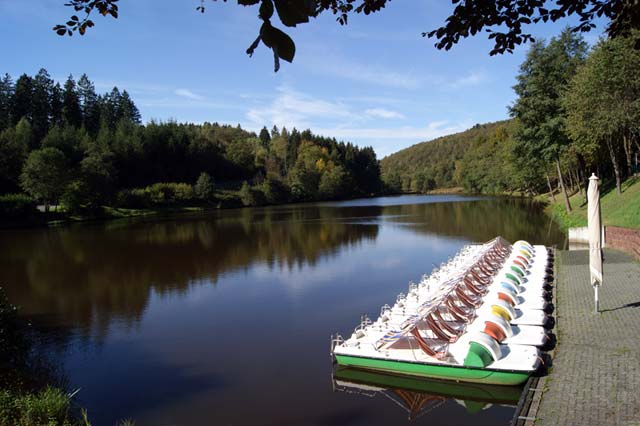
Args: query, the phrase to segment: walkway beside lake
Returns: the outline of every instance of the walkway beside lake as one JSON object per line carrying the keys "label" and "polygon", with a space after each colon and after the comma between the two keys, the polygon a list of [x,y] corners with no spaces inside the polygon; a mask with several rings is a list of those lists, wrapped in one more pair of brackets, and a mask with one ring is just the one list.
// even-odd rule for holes
{"label": "walkway beside lake", "polygon": [[557,251],[557,277],[555,306],[556,330],[558,341],[551,371],[546,380],[541,380],[537,388],[545,388],[536,417],[535,425],[607,425],[640,426],[640,264],[624,253],[605,249],[604,256],[604,284],[600,291],[600,315],[594,313],[593,290],[589,283],[588,251]]}

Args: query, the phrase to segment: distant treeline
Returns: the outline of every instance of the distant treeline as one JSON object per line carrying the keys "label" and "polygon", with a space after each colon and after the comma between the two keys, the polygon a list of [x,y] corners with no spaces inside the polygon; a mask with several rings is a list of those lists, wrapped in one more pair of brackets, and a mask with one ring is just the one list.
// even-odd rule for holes
{"label": "distant treeline", "polygon": [[[523,193],[532,195],[559,190],[563,194],[573,191],[583,191],[590,173],[595,172],[602,180],[615,184],[619,193],[622,180],[638,171],[637,155],[640,151],[640,51],[640,34],[636,31],[627,37],[601,41],[590,51],[579,34],[566,30],[547,43],[540,41],[533,43],[520,69],[514,89],[518,98],[510,108],[512,120],[475,126],[467,131],[412,146],[381,160],[383,181],[395,191],[425,192],[437,188],[462,187],[470,193]],[[565,196],[567,211],[572,207]]]}
{"label": "distant treeline", "polygon": [[241,128],[213,123],[199,125],[171,122],[152,122],[141,126],[138,109],[127,92],[116,88],[100,96],[86,74],[76,82],[71,75],[61,88],[43,68],[34,78],[23,74],[15,82],[7,74],[0,83],[0,209],[14,208],[14,214],[34,200],[47,205],[60,202],[67,211],[96,210],[102,206],[139,207],[173,204],[216,203],[222,197],[229,196],[246,205],[341,198],[373,194],[381,190],[379,163],[372,148],[363,148],[312,134],[309,130],[264,129],[257,135]]}

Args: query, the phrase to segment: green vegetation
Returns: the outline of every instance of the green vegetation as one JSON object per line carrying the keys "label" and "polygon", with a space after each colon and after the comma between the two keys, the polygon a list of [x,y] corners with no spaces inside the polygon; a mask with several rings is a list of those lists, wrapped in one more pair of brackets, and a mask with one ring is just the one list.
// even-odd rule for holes
{"label": "green vegetation", "polygon": [[48,387],[38,392],[17,395],[5,390],[0,390],[0,426],[91,426],[84,411],[79,418],[74,418],[71,414],[71,399],[65,392],[57,388]]}
{"label": "green vegetation", "polygon": [[[632,178],[625,181],[622,185],[622,193],[619,197],[610,185],[601,195],[601,211],[603,224],[606,226],[616,226],[632,228],[640,228],[640,178]],[[571,213],[567,213],[562,203],[556,202],[550,204],[547,208],[563,229],[567,229],[573,227],[578,227],[587,226],[587,203],[584,195],[577,193],[570,198],[571,202],[574,207]]]}
{"label": "green vegetation", "polygon": [[[444,188],[461,187],[471,193],[536,195],[548,193],[554,203],[555,216],[565,223],[579,221],[579,216],[571,213],[575,200],[584,196],[588,177],[594,172],[604,181],[615,181],[619,198],[610,204],[621,212],[611,216],[615,223],[635,226],[634,202],[622,194],[623,182],[639,171],[634,159],[640,149],[640,52],[635,47],[640,40],[640,33],[634,32],[627,37],[600,41],[589,53],[582,38],[568,30],[547,42],[539,41],[534,43],[521,67],[514,89],[518,97],[510,109],[513,118],[508,121],[475,126],[468,131],[412,146],[381,160],[382,178],[387,186],[396,191],[425,193]],[[565,213],[559,213],[554,195],[558,191],[562,195]]]}
{"label": "green vegetation", "polygon": [[[140,114],[127,92],[115,88],[107,94],[99,95],[85,74],[77,82],[70,76],[63,87],[53,81],[44,68],[34,77],[23,75],[14,83],[9,74],[0,80],[0,197],[0,219],[15,221],[25,219],[40,221],[108,217],[116,210],[127,210],[132,214],[169,209],[234,207],[363,196],[381,192],[380,166],[372,147],[361,148],[304,131],[273,128],[270,132],[265,128],[257,135],[237,127],[212,123],[197,125],[171,122],[140,124]],[[43,206],[45,213],[22,216],[16,213],[26,208],[25,199],[5,196],[24,192]]]}
{"label": "green vegetation", "polygon": [[52,380],[50,371],[42,357],[33,355],[32,344],[29,334],[29,326],[19,318],[17,308],[9,303],[2,288],[0,286],[0,426],[60,426],[89,425],[85,414],[75,419],[71,413],[71,397],[59,388],[51,387],[47,382]]}
{"label": "green vegetation", "polygon": [[458,182],[456,171],[457,165],[474,144],[487,139],[499,129],[504,127],[509,122],[497,122],[475,126],[467,131],[442,137],[435,140],[414,145],[384,158],[380,161],[383,183],[394,192],[428,192],[437,188],[447,188],[455,186],[461,186],[462,182]]}

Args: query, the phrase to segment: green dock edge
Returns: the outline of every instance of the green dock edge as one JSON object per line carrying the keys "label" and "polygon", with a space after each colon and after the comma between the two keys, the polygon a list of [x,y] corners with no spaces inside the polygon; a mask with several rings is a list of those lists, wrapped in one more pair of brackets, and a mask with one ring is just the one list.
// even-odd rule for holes
{"label": "green dock edge", "polygon": [[491,370],[484,368],[462,367],[457,367],[420,363],[415,363],[403,361],[388,360],[340,355],[336,354],[335,356],[339,365],[373,370],[391,373],[422,377],[478,383],[506,385],[516,385],[521,384],[527,380],[530,374],[529,372],[517,371],[505,371]]}

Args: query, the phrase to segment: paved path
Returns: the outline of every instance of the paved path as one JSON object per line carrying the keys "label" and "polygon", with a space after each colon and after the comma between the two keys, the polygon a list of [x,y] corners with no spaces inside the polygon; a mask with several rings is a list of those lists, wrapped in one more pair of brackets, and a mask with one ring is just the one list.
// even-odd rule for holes
{"label": "paved path", "polygon": [[556,310],[554,314],[556,318],[558,342],[551,372],[547,378],[535,425],[603,425],[640,426],[640,264],[621,252],[605,250],[604,285],[600,292],[600,315],[593,314],[593,290],[589,284],[588,251],[557,251],[557,263]]}

